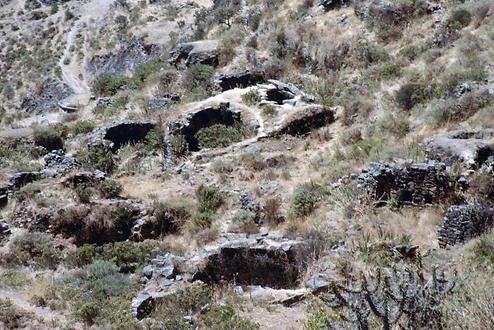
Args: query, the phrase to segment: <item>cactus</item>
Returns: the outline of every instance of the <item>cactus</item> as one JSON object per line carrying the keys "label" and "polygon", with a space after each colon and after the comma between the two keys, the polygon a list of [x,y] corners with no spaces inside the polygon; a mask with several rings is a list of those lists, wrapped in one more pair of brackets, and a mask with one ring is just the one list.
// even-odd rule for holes
{"label": "cactus", "polygon": [[376,321],[382,329],[387,330],[392,329],[398,326],[402,329],[414,329],[423,327],[430,328],[436,328],[440,327],[441,314],[439,308],[440,300],[454,288],[454,280],[447,279],[444,272],[439,273],[435,267],[429,279],[425,277],[420,261],[415,265],[403,265],[395,264],[374,270],[368,275],[361,273],[360,278],[349,286],[333,283],[330,292],[321,297],[329,306],[339,311],[342,320],[351,324],[352,328],[365,329],[373,328]]}

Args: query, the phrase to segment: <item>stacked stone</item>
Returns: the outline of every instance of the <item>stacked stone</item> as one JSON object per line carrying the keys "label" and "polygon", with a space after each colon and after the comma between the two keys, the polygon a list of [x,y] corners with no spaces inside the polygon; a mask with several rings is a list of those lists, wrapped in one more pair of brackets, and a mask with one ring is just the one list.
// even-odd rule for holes
{"label": "stacked stone", "polygon": [[404,205],[414,205],[437,204],[444,201],[455,200],[459,198],[456,194],[455,190],[451,188],[451,182],[445,172],[446,168],[445,164],[434,161],[430,161],[427,163],[420,163],[404,164],[380,162],[371,163],[368,169],[362,171],[362,173],[358,178],[359,185],[368,190],[373,198],[380,201],[386,201],[391,198]]}
{"label": "stacked stone", "polygon": [[462,244],[475,237],[480,235],[493,226],[494,216],[493,210],[480,205],[453,205],[448,210],[444,218],[443,223],[439,226],[438,235],[439,247],[444,248],[458,244]]}

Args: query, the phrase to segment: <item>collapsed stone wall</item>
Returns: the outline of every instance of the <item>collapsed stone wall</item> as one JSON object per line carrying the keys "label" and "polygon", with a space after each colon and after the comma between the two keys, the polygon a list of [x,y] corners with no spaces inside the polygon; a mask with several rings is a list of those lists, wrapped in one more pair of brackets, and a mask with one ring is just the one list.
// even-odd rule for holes
{"label": "collapsed stone wall", "polygon": [[494,218],[494,214],[493,209],[478,205],[453,205],[448,209],[441,225],[439,226],[437,234],[440,248],[444,248],[458,244],[464,243],[471,239],[480,235],[485,232],[493,226]]}
{"label": "collapsed stone wall", "polygon": [[114,152],[118,150],[121,147],[129,143],[134,143],[143,141],[149,132],[157,126],[153,121],[142,121],[122,120],[120,121],[115,121],[107,124],[102,127],[95,129],[91,135],[89,145],[90,148],[99,147],[109,147]]}
{"label": "collapsed stone wall", "polygon": [[176,136],[182,135],[187,142],[190,151],[199,151],[199,143],[196,137],[196,133],[201,129],[217,124],[221,124],[228,126],[241,125],[241,116],[240,111],[230,108],[230,103],[224,102],[226,103],[221,103],[217,106],[210,106],[188,113],[185,117],[180,120],[169,123],[169,133]]}
{"label": "collapsed stone wall", "polygon": [[230,235],[224,240],[201,250],[194,256],[187,258],[177,256],[167,253],[154,257],[149,265],[144,267],[141,281],[145,287],[132,301],[132,314],[134,318],[141,319],[150,314],[155,305],[171,294],[193,282],[217,283],[226,282],[237,285],[254,286],[258,285],[275,289],[290,289],[298,286],[301,278],[303,277],[309,253],[307,244],[301,239],[293,240],[272,234],[257,234],[253,235],[239,234]]}
{"label": "collapsed stone wall", "polygon": [[372,163],[367,169],[363,170],[361,175],[358,178],[359,185],[367,190],[374,200],[385,203],[389,199],[394,198],[399,204],[406,205],[414,205],[437,204],[444,202],[454,203],[462,200],[462,196],[457,191],[463,190],[460,182],[449,177],[446,173],[446,166],[442,163],[430,161],[427,163],[418,163],[404,164],[380,162]]}

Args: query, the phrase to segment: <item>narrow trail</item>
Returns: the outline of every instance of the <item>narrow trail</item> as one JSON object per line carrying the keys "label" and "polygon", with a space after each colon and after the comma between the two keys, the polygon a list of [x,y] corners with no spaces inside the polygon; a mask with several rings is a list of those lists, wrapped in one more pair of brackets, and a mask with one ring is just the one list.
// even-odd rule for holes
{"label": "narrow trail", "polygon": [[63,80],[75,95],[84,95],[89,94],[90,90],[86,82],[78,77],[82,72],[80,65],[73,60],[71,60],[71,51],[77,36],[83,26],[88,24],[93,21],[96,22],[100,21],[107,13],[114,1],[115,0],[91,0],[81,8],[80,17],[73,25],[67,36],[66,46],[63,54],[60,59],[59,64],[62,74]]}

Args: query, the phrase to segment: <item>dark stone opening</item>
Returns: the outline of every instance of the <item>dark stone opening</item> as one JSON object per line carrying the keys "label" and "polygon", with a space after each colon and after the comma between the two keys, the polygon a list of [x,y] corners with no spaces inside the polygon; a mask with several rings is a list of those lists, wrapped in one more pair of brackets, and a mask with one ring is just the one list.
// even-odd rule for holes
{"label": "dark stone opening", "polygon": [[404,190],[400,192],[400,195],[399,200],[402,202],[413,202],[413,196],[412,192],[405,190]]}
{"label": "dark stone opening", "polygon": [[188,144],[189,150],[192,151],[200,151],[199,143],[196,137],[196,134],[200,129],[209,127],[213,125],[220,124],[227,126],[241,125],[240,114],[228,110],[229,104],[221,104],[219,108],[209,107],[194,114],[189,120],[188,125],[183,127],[177,131],[174,132],[175,136],[177,134],[183,135]]}
{"label": "dark stone opening", "polygon": [[145,138],[148,133],[153,129],[155,125],[151,123],[121,123],[121,124],[108,128],[104,137],[104,139],[111,141],[113,143],[112,150],[114,152],[124,145],[132,143],[142,142]]}
{"label": "dark stone opening", "polygon": [[294,136],[301,136],[305,135],[309,133],[314,129],[326,126],[334,121],[334,117],[333,112],[325,109],[318,111],[311,111],[309,108],[306,115],[297,118],[288,123],[285,127],[280,130],[279,134],[286,134]]}
{"label": "dark stone opening", "polygon": [[268,89],[266,92],[266,97],[268,101],[276,102],[277,104],[282,105],[284,100],[290,99],[294,98],[293,94],[290,93],[286,91],[277,89]]}
{"label": "dark stone opening", "polygon": [[427,193],[424,197],[424,203],[427,204],[432,204],[433,200],[433,199],[432,195],[428,194]]}
{"label": "dark stone opening", "polygon": [[277,289],[288,288],[293,288],[297,286],[299,278],[303,275],[302,270],[302,264],[298,259],[295,252],[291,250],[285,252],[284,250],[271,250],[256,248],[222,248],[220,253],[210,256],[206,267],[199,273],[194,276],[194,280],[201,280],[207,283],[217,283],[225,281],[243,285],[259,285]]}
{"label": "dark stone opening", "polygon": [[245,88],[254,85],[263,81],[263,77],[260,73],[247,71],[243,71],[235,73],[223,75],[218,78],[217,82],[221,89],[224,91],[236,88]]}
{"label": "dark stone opening", "polygon": [[483,147],[478,150],[477,155],[475,161],[476,166],[479,168],[487,161],[490,156],[492,156],[492,152],[491,148],[487,147]]}

